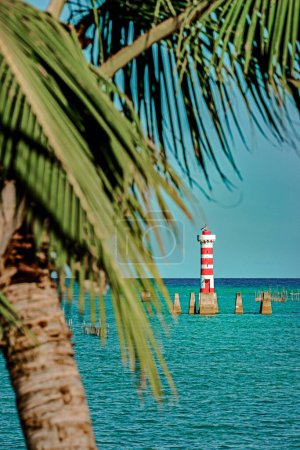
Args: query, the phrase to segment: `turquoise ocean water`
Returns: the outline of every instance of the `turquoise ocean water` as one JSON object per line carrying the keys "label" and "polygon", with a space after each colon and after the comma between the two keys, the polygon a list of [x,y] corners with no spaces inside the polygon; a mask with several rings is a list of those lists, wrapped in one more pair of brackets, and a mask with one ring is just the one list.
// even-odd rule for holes
{"label": "turquoise ocean water", "polygon": [[[183,313],[175,323],[169,321],[168,336],[162,336],[163,351],[179,392],[177,401],[167,392],[165,401],[159,404],[146,392],[142,401],[137,394],[136,383],[127,369],[123,368],[120,361],[118,343],[111,310],[108,306],[109,337],[106,347],[102,349],[97,337],[84,335],[80,327],[80,319],[76,311],[76,300],[67,315],[73,319],[76,357],[83,378],[99,448],[112,449],[282,449],[300,449],[300,379],[299,375],[300,359],[299,331],[300,323],[300,302],[273,303],[273,316],[259,316],[259,303],[254,302],[254,291],[272,288],[300,292],[300,280],[248,279],[216,279],[220,315],[213,317],[190,316],[186,314],[190,292],[199,290],[199,280],[187,279],[167,279],[166,283],[172,296],[179,291]],[[15,401],[3,359],[0,354],[0,450],[21,449],[25,447],[15,408]],[[243,292],[244,316],[233,315],[236,291]]]}

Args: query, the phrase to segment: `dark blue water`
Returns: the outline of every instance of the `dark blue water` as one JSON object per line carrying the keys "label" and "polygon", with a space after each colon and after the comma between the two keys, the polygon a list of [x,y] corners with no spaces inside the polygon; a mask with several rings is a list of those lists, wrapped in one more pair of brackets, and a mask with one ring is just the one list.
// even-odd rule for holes
{"label": "dark blue water", "polygon": [[[170,322],[168,336],[162,338],[163,351],[176,384],[179,396],[177,401],[167,392],[165,401],[158,405],[148,392],[142,400],[138,397],[134,380],[128,370],[122,367],[112,313],[108,306],[108,320],[110,331],[107,346],[102,349],[97,337],[82,335],[75,302],[71,314],[74,325],[76,357],[83,378],[90,407],[96,436],[99,447],[109,449],[300,449],[300,379],[299,375],[300,361],[299,329],[300,325],[300,302],[273,303],[273,316],[259,316],[259,304],[254,301],[254,291],[270,289],[277,290],[300,291],[300,280],[288,280],[218,279],[216,283],[220,312],[218,316],[208,318],[182,314],[176,323]],[[14,398],[3,359],[0,359],[1,400],[0,407],[0,449],[25,449],[15,407]],[[167,279],[166,283],[172,296],[179,291],[183,312],[187,312],[189,293],[199,289],[199,280],[182,280]],[[236,291],[243,292],[244,316],[233,315]]]}

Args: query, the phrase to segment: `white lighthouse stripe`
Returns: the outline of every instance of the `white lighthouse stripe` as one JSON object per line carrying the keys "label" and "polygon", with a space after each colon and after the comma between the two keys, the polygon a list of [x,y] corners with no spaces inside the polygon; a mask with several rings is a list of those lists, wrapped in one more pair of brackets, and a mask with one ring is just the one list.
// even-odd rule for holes
{"label": "white lighthouse stripe", "polygon": [[207,242],[206,243],[202,243],[201,247],[204,248],[213,248],[213,243]]}
{"label": "white lighthouse stripe", "polygon": [[213,265],[211,264],[201,264],[201,268],[206,269],[213,269]]}
{"label": "white lighthouse stripe", "polygon": [[210,280],[211,283],[214,279],[214,276],[212,275],[202,275],[201,278],[201,283],[204,284],[205,280]]}
{"label": "white lighthouse stripe", "polygon": [[213,275],[202,275],[201,278],[201,283],[204,283],[205,278],[206,279],[210,279],[208,280],[213,281],[214,277]]}

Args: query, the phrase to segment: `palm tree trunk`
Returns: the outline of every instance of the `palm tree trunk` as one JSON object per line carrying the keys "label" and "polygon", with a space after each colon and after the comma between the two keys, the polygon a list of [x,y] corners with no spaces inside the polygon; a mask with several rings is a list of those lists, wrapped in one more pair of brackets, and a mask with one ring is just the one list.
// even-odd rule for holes
{"label": "palm tree trunk", "polygon": [[96,449],[89,411],[82,383],[74,358],[74,351],[70,340],[71,332],[66,324],[55,284],[50,279],[49,270],[39,264],[35,265],[32,259],[34,245],[32,237],[20,231],[12,237],[5,256],[4,269],[4,280],[6,272],[12,273],[9,284],[4,287],[3,292],[14,307],[27,328],[33,332],[25,334],[4,321],[3,351],[16,397],[19,415],[28,449]]}
{"label": "palm tree trunk", "polygon": [[7,327],[4,336],[4,353],[12,384],[16,394],[18,410],[28,449],[95,449],[96,447],[91,425],[90,417],[84,391],[78,370],[73,356],[74,354],[70,338],[71,333],[66,324],[63,312],[60,307],[56,289],[50,285],[41,287],[36,283],[20,283],[5,288],[4,292],[14,306],[27,327],[35,333],[38,341],[37,345],[30,336],[26,336],[14,328]]}

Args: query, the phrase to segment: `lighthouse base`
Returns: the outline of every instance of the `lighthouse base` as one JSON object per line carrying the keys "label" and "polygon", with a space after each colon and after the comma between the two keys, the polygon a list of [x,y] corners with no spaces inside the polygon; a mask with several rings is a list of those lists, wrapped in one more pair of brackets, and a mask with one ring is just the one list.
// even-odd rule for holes
{"label": "lighthouse base", "polygon": [[218,313],[219,311],[217,297],[216,293],[200,293],[199,296],[199,314],[202,315],[213,315]]}

